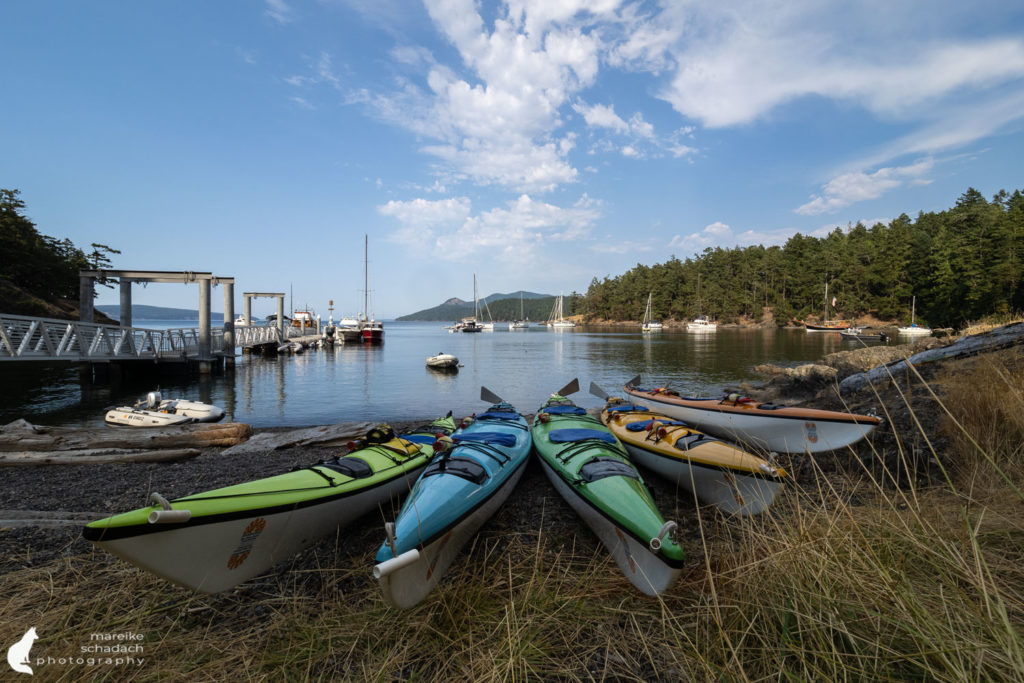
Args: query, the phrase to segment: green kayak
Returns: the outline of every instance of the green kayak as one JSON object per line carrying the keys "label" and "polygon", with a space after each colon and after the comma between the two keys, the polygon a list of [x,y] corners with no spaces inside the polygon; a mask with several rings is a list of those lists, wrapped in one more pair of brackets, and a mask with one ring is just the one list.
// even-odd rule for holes
{"label": "green kayak", "polygon": [[565,396],[579,390],[578,380],[551,396],[539,409],[532,426],[533,443],[546,474],[556,489],[592,529],[609,551],[624,574],[638,589],[649,595],[658,595],[670,588],[680,575],[685,554],[673,536],[677,523],[663,519],[639,473],[629,460],[621,443],[599,420],[590,416]]}
{"label": "green kayak", "polygon": [[352,445],[353,452],[307,468],[168,501],[154,492],[150,506],[90,523],[83,531],[84,538],[117,556],[177,584],[207,593],[224,591],[272,567],[392,498],[406,494],[434,453],[436,435],[450,435],[456,427],[450,414],[400,437],[383,424]]}

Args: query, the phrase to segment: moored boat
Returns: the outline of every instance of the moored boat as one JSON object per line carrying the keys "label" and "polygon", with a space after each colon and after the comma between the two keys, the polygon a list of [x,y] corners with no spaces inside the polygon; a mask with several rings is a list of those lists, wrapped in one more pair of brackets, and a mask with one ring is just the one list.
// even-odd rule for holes
{"label": "moored boat", "polygon": [[506,500],[525,471],[531,448],[531,434],[525,419],[509,404],[482,387],[481,398],[495,403],[452,435],[453,446],[434,458],[418,479],[394,523],[385,525],[386,538],[377,555],[374,571],[387,604],[400,608],[409,608],[420,602],[440,581],[463,546]]}
{"label": "moored boat", "polygon": [[428,368],[439,369],[458,369],[459,360],[456,356],[442,352],[439,352],[437,355],[426,358],[426,365]]}
{"label": "moored boat", "polygon": [[909,326],[903,326],[896,328],[900,336],[930,336],[932,333],[932,329],[926,326],[919,326],[916,322],[916,295],[912,299],[912,309],[911,322]]}
{"label": "moored boat", "polygon": [[649,295],[642,320],[641,329],[642,332],[658,332],[663,330],[663,322],[655,320],[654,321],[652,309],[652,293],[649,293]]}
{"label": "moored boat", "polygon": [[170,426],[200,422],[215,422],[221,420],[226,414],[222,408],[209,404],[181,399],[163,399],[159,391],[148,392],[146,397],[133,405],[108,408],[104,420],[110,426],[157,427]]}
{"label": "moored boat", "polygon": [[701,315],[688,322],[686,328],[688,332],[717,332],[717,323],[713,321],[707,316]]}
{"label": "moored boat", "polygon": [[717,438],[703,433],[678,420],[617,397],[611,397],[593,383],[590,392],[606,400],[600,419],[620,441],[635,462],[655,472],[680,486],[703,503],[711,504],[728,513],[750,515],[762,512],[771,505],[788,476],[783,469],[764,459]]}
{"label": "moored boat", "polygon": [[757,448],[789,453],[822,452],[848,446],[866,437],[881,421],[879,417],[826,410],[790,407],[761,402],[734,393],[721,398],[707,398],[687,397],[665,387],[641,387],[639,375],[626,383],[624,390],[630,399],[646,407],[747,448]]}
{"label": "moored boat", "polygon": [[99,547],[135,565],[182,586],[208,593],[224,591],[272,567],[346,524],[375,509],[391,497],[406,493],[434,453],[435,434],[455,431],[451,414],[405,436],[395,436],[388,426],[378,426],[352,446],[357,449],[341,457],[272,477],[168,501],[157,493],[151,496],[152,505],[87,524],[82,535]]}
{"label": "moored boat", "polygon": [[889,342],[889,336],[885,332],[879,331],[868,331],[863,328],[857,327],[852,327],[840,331],[841,336],[847,340],[873,341],[884,342]]}
{"label": "moored boat", "polygon": [[649,595],[658,595],[669,589],[681,574],[684,557],[683,550],[675,538],[676,523],[663,519],[641,477],[617,439],[600,421],[588,415],[565,396],[578,390],[578,381],[574,381],[551,396],[539,409],[532,426],[533,442],[544,471],[556,490],[590,527],[609,551],[624,574],[639,590]]}

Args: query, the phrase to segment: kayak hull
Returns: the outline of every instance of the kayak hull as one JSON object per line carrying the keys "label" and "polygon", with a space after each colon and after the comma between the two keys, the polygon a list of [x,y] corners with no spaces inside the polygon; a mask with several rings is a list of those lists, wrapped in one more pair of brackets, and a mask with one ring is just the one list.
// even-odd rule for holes
{"label": "kayak hull", "polygon": [[685,422],[700,430],[749,448],[788,453],[816,453],[839,449],[854,444],[868,436],[881,421],[876,417],[823,410],[775,406],[754,401],[738,403],[719,399],[690,398],[658,392],[637,389],[627,386],[625,390],[630,399],[652,410]]}
{"label": "kayak hull", "polygon": [[386,603],[393,607],[407,609],[419,603],[438,585],[464,546],[507,499],[521,478],[531,451],[531,437],[526,421],[516,412],[495,412],[493,408],[454,434],[455,445],[447,452],[436,457],[415,484],[377,556],[374,571]]}
{"label": "kayak hull", "polygon": [[[640,474],[629,460],[623,446],[606,427],[564,398],[555,396],[539,410],[533,425],[533,439],[543,470],[555,489],[597,536],[628,580],[641,592],[653,596],[666,592],[680,576],[683,566],[683,551],[674,538],[675,523],[665,521],[658,510]],[[565,409],[580,411],[575,414],[560,411]]]}
{"label": "kayak hull", "polygon": [[742,450],[733,445],[679,423],[671,418],[613,398],[602,412],[602,421],[623,444],[635,462],[676,484],[702,503],[713,505],[730,514],[751,515],[761,513],[770,506],[781,489],[786,475],[785,471],[760,457]]}
{"label": "kayak hull", "polygon": [[89,523],[82,535],[93,544],[137,566],[177,584],[209,594],[226,590],[268,569],[384,503],[407,492],[433,455],[433,432],[453,432],[455,423],[449,417],[432,423],[423,434],[413,433],[406,439],[387,436],[335,460],[278,475],[168,501],[153,493],[153,505]]}

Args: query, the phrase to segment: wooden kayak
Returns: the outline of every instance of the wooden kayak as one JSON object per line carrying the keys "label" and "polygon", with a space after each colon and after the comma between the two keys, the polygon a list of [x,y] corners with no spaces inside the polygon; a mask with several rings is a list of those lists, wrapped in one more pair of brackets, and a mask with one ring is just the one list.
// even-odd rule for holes
{"label": "wooden kayak", "polygon": [[706,432],[748,448],[765,449],[771,451],[795,453],[815,453],[838,449],[860,441],[882,422],[877,416],[816,409],[790,407],[761,402],[734,393],[720,399],[685,397],[675,391],[662,387],[639,387],[640,377],[635,377],[625,385],[624,391],[632,401]]}
{"label": "wooden kayak", "polygon": [[420,602],[438,584],[464,545],[507,499],[525,471],[531,449],[531,434],[526,421],[509,403],[499,400],[452,435],[453,444],[433,459],[417,480],[394,523],[385,525],[386,539],[377,554],[373,574],[379,581],[385,602],[394,607],[409,608]]}
{"label": "wooden kayak", "polygon": [[711,504],[728,513],[750,515],[762,512],[771,505],[787,477],[786,471],[766,460],[742,450],[731,444],[694,429],[685,423],[623,399],[609,396],[592,385],[591,392],[608,400],[601,414],[602,421],[624,446],[634,461],[677,484],[703,503]]}
{"label": "wooden kayak", "polygon": [[532,423],[533,442],[544,471],[556,490],[590,527],[609,551],[624,574],[638,589],[649,595],[658,595],[669,589],[681,574],[684,557],[683,549],[675,539],[676,522],[663,520],[641,476],[629,459],[623,446],[603,424],[564,396],[579,389],[575,381],[550,397],[540,408]]}
{"label": "wooden kayak", "polygon": [[450,414],[410,434],[396,437],[386,424],[374,429],[352,446],[356,449],[341,457],[276,476],[167,501],[157,493],[151,496],[152,505],[87,524],[82,535],[99,547],[135,565],[182,586],[207,593],[221,592],[257,575],[374,509],[391,497],[405,494],[434,454],[436,434],[450,434],[456,428]]}

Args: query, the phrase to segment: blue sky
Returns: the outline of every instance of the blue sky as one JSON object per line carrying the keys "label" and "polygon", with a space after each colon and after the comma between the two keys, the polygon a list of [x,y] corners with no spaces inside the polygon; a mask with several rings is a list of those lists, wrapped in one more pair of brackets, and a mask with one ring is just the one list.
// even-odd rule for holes
{"label": "blue sky", "polygon": [[[178,2],[10,0],[2,5],[5,106],[0,107],[0,187],[21,190],[29,216],[44,234],[118,247],[114,268],[207,271],[236,278],[237,309],[244,291],[294,292],[295,307],[309,305],[325,316],[333,298],[336,318],[363,310],[363,234],[369,234],[372,311],[385,319],[435,305],[451,296],[472,298],[472,274],[477,272],[481,296],[498,291],[585,292],[591,280],[718,246],[783,243],[793,233],[823,234],[838,226],[948,208],[968,186],[990,195],[1024,187],[1024,3],[1006,1],[788,2],[516,0],[512,2],[362,0]],[[135,303],[195,308],[197,286],[153,285],[134,288]],[[258,300],[256,313],[273,312],[273,300]],[[98,303],[117,303],[117,292],[104,292]]]}

